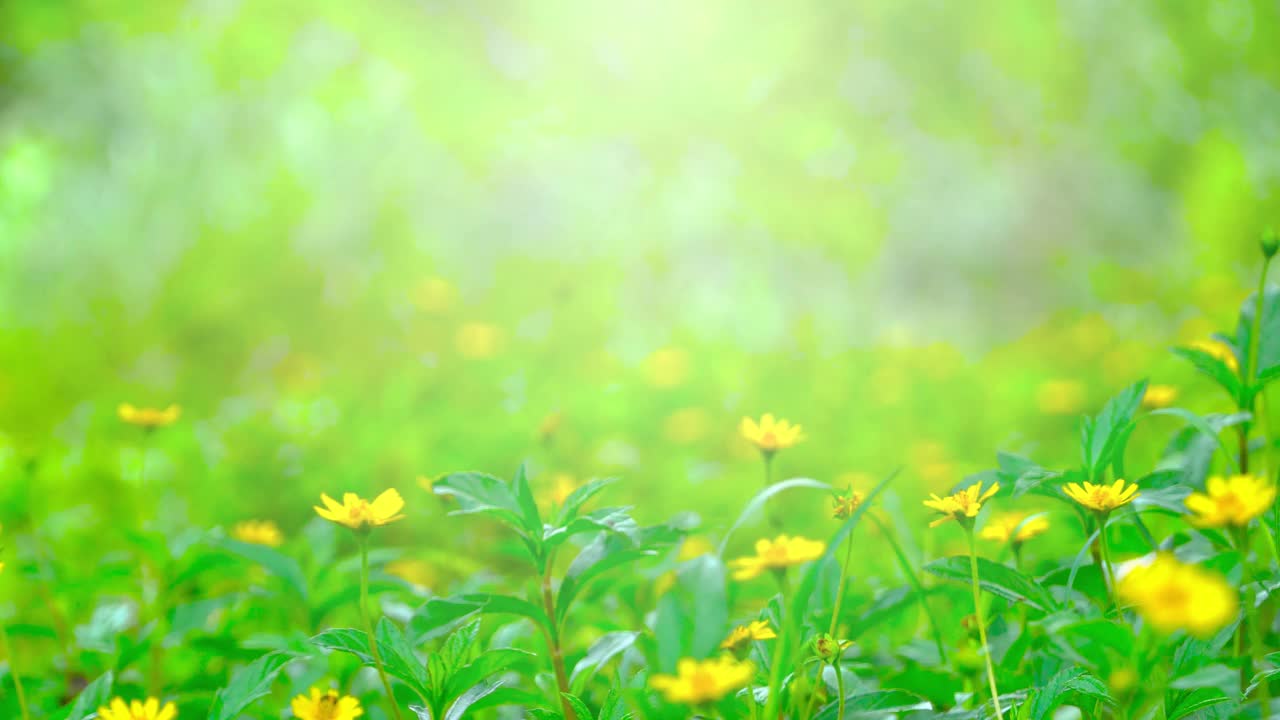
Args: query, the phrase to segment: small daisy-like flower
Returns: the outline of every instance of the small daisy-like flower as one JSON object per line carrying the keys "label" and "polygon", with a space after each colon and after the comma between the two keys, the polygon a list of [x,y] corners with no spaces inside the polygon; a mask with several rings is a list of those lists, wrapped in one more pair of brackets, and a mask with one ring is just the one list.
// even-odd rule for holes
{"label": "small daisy-like flower", "polygon": [[97,713],[100,720],[174,720],[178,714],[175,705],[171,702],[161,706],[158,698],[149,698],[144,701],[134,700],[127,704],[122,698],[118,697],[111,701],[109,706],[99,707]]}
{"label": "small daisy-like flower", "polygon": [[1232,347],[1217,339],[1209,339],[1193,342],[1190,347],[1205,353],[1221,361],[1234,373],[1239,373],[1239,361]]}
{"label": "small daisy-like flower", "polygon": [[924,505],[939,512],[943,515],[929,524],[931,528],[953,520],[965,524],[971,524],[973,518],[977,516],[981,509],[983,503],[995,494],[1000,488],[999,482],[993,483],[986,491],[982,491],[982,483],[979,481],[960,491],[948,496],[942,497],[932,493],[931,499],[923,501]]}
{"label": "small daisy-like flower", "polygon": [[1138,484],[1128,483],[1123,479],[1117,479],[1114,483],[1109,485],[1104,483],[1096,485],[1087,481],[1082,484],[1076,483],[1069,483],[1063,487],[1064,493],[1070,498],[1081,505],[1098,513],[1107,513],[1130,502],[1140,494]]}
{"label": "small daisy-like flower", "polygon": [[1001,514],[994,518],[985,525],[980,534],[982,538],[1004,543],[1012,542],[1016,544],[1022,543],[1047,531],[1049,527],[1048,519],[1042,515],[1029,518],[1027,514],[1015,512]]}
{"label": "small daisy-like flower", "polygon": [[325,507],[314,506],[316,513],[323,518],[355,530],[365,530],[389,524],[405,517],[400,511],[404,508],[404,501],[396,489],[388,489],[371,502],[352,493],[345,493],[341,505],[326,494],[322,493],[321,499]]}
{"label": "small daisy-like flower", "polygon": [[1179,392],[1177,387],[1170,385],[1153,384],[1148,386],[1145,391],[1142,401],[1143,407],[1149,409],[1160,409],[1170,407],[1177,400]]}
{"label": "small daisy-like flower", "polygon": [[242,542],[273,547],[279,547],[283,542],[283,534],[275,523],[269,520],[248,520],[237,523],[232,530],[232,537]]}
{"label": "small daisy-like flower", "polygon": [[792,447],[801,441],[805,439],[801,425],[792,425],[788,420],[778,420],[770,413],[765,413],[758,422],[748,417],[744,417],[740,424],[740,432],[743,438],[755,445],[764,453],[771,453]]}
{"label": "small daisy-like flower", "polygon": [[756,555],[740,558],[730,561],[729,565],[734,568],[733,579],[744,580],[755,578],[766,570],[780,570],[817,559],[822,556],[826,549],[825,542],[779,534],[774,540],[764,539],[758,540],[755,545]]}
{"label": "small daisy-like flower", "polygon": [[309,695],[298,695],[290,702],[293,713],[298,720],[353,720],[363,715],[364,711],[355,697],[341,695],[336,689],[322,690],[312,687]]}
{"label": "small daisy-like flower", "polygon": [[1203,569],[1195,565],[1182,563],[1169,553],[1159,555],[1151,564],[1133,569],[1118,584],[1118,593],[1122,600],[1132,604],[1143,618],[1159,631],[1167,633],[1182,629],[1197,637],[1208,637],[1227,625],[1237,616],[1238,602],[1236,593],[1221,575]]}
{"label": "small daisy-like flower", "polygon": [[1276,487],[1267,481],[1252,475],[1236,475],[1226,478],[1217,475],[1206,480],[1206,493],[1193,492],[1185,500],[1185,506],[1196,515],[1189,522],[1199,527],[1225,528],[1229,526],[1244,527],[1272,507],[1277,495]]}
{"label": "small daisy-like flower", "polygon": [[842,494],[838,494],[833,497],[833,518],[842,520],[849,518],[857,509],[861,505],[865,498],[864,494],[851,488]]}
{"label": "small daisy-like flower", "polygon": [[750,662],[737,660],[730,656],[726,655],[716,659],[705,660],[683,659],[678,662],[676,675],[658,674],[650,677],[649,686],[661,692],[668,702],[695,705],[714,702],[746,686],[754,675],[756,667]]}
{"label": "small daisy-like flower", "polygon": [[181,414],[181,406],[173,404],[163,409],[144,407],[137,407],[128,403],[123,403],[118,406],[117,411],[118,416],[123,422],[150,430],[167,426],[176,422]]}
{"label": "small daisy-like flower", "polygon": [[778,637],[767,621],[756,620],[746,625],[736,626],[720,645],[721,649],[736,653],[753,641],[760,641],[774,639]]}

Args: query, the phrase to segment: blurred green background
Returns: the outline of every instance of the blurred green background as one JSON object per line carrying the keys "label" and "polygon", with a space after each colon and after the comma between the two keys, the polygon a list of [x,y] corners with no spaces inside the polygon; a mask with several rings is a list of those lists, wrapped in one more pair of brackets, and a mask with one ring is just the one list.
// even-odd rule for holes
{"label": "blurred green background", "polygon": [[[0,8],[0,518],[10,528],[103,541],[139,515],[149,527],[207,526],[264,516],[297,533],[319,492],[401,490],[420,519],[442,512],[415,480],[465,468],[507,475],[524,459],[547,493],[559,477],[622,476],[612,500],[634,502],[647,521],[694,508],[713,532],[730,521],[762,481],[756,452],[736,435],[739,418],[770,411],[804,425],[809,441],[779,456],[779,474],[861,485],[901,463],[908,470],[896,492],[909,516],[925,517],[916,494],[943,490],[1008,448],[1055,466],[1073,463],[1077,417],[1141,376],[1180,386],[1182,404],[1206,412],[1226,405],[1166,349],[1233,326],[1237,306],[1257,280],[1257,233],[1280,216],[1280,13],[1277,2],[955,2],[623,3],[6,0]],[[150,436],[117,420],[116,405],[182,405],[182,421]],[[1141,426],[1133,450],[1153,458],[1177,420]],[[457,527],[426,521],[394,527],[401,537],[440,537]],[[792,528],[824,509],[813,499],[795,501]]]}

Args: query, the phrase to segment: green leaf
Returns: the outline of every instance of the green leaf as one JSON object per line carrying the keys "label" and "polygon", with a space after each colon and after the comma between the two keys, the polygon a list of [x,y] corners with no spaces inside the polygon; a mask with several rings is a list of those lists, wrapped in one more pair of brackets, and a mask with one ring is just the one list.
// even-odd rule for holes
{"label": "green leaf", "polygon": [[227,537],[216,542],[218,547],[258,564],[274,575],[280,578],[303,599],[308,597],[306,580],[297,561],[267,546],[241,542]]}
{"label": "green leaf", "polygon": [[424,700],[430,696],[430,685],[424,665],[418,658],[398,625],[384,616],[379,622],[375,631],[380,656],[386,673],[395,677],[406,683]]}
{"label": "green leaf", "polygon": [[1112,702],[1105,685],[1101,681],[1086,670],[1079,668],[1066,667],[1055,674],[1037,690],[1031,703],[1030,716],[1033,720],[1043,720],[1051,716],[1052,712],[1067,701],[1071,694],[1080,694],[1107,702]]}
{"label": "green leaf", "polygon": [[608,534],[601,534],[585,547],[571,563],[567,570],[556,599],[555,611],[557,622],[562,622],[578,593],[590,582],[609,570],[654,554],[653,551],[637,548],[627,538]]}
{"label": "green leaf", "polygon": [[493,517],[509,527],[526,539],[541,536],[542,530],[540,526],[532,537],[526,526],[525,512],[520,501],[507,483],[491,475],[475,472],[451,473],[434,483],[432,487],[435,494],[457,498],[460,509],[453,511],[450,515],[481,514]]}
{"label": "green leaf", "polygon": [[1169,683],[1169,687],[1174,689],[1223,688],[1229,687],[1233,689],[1238,688],[1239,672],[1221,663],[1215,663],[1197,669],[1185,675],[1175,678]]}
{"label": "green leaf", "polygon": [[635,542],[640,529],[637,523],[630,515],[630,508],[603,508],[573,519],[566,526],[547,529],[543,538],[548,547],[557,547],[573,535],[586,532],[604,531],[622,534]]}
{"label": "green leaf", "polygon": [[1176,698],[1174,702],[1167,703],[1166,716],[1167,720],[1179,720],[1207,708],[1231,701],[1231,698],[1225,695],[1219,690],[1207,688],[1203,688],[1189,692],[1169,693]]}
{"label": "green leaf", "polygon": [[531,537],[538,537],[542,535],[544,528],[538,507],[527,478],[525,465],[522,463],[518,468],[511,485],[512,491],[517,503],[524,530]]}
{"label": "green leaf", "polygon": [[445,713],[443,720],[462,720],[467,710],[480,699],[492,693],[502,685],[502,680],[489,679],[465,691],[452,705]]}
{"label": "green leaf", "polygon": [[[1056,602],[1045,588],[1012,568],[978,557],[979,584],[982,589],[1011,601],[1024,602],[1040,610],[1046,611],[1056,609]],[[953,556],[934,561],[924,566],[923,570],[943,578],[965,583],[971,583],[971,571],[969,556]]]}
{"label": "green leaf", "polygon": [[419,644],[427,640],[447,634],[472,615],[480,612],[482,604],[455,599],[432,598],[415,611],[409,622],[409,628],[414,644]]}
{"label": "green leaf", "polygon": [[73,702],[65,715],[65,720],[83,720],[95,714],[98,708],[104,706],[110,701],[114,680],[114,676],[111,671],[107,671],[96,679],[82,690]]}
{"label": "green leaf", "polygon": [[514,648],[501,648],[485,652],[457,671],[449,678],[446,686],[445,697],[451,698],[497,673],[509,671],[536,658],[534,654]]}
{"label": "green leaf", "polygon": [[1123,390],[1111,399],[1095,418],[1086,418],[1082,426],[1082,445],[1084,465],[1090,478],[1098,479],[1105,469],[1119,458],[1132,428],[1133,418],[1141,404],[1147,384],[1144,379]]}
{"label": "green leaf", "polygon": [[1238,374],[1232,370],[1225,362],[1202,350],[1191,348],[1175,348],[1172,353],[1191,362],[1199,371],[1212,379],[1236,402],[1237,406],[1241,406],[1244,398],[1243,385]]}
{"label": "green leaf", "polygon": [[279,672],[296,657],[289,653],[277,651],[265,655],[234,674],[226,687],[218,691],[209,710],[208,720],[235,720],[249,707],[252,702],[268,694],[272,684]]}
{"label": "green leaf", "polygon": [[567,498],[557,514],[556,525],[564,526],[576,518],[582,506],[606,487],[616,482],[617,478],[600,478],[591,480],[573,490]]}
{"label": "green leaf", "polygon": [[[1189,425],[1215,441],[1230,465],[1238,470],[1238,464],[1233,452],[1221,436],[1222,429],[1230,425],[1215,427],[1210,420],[1188,410],[1180,408],[1165,408],[1151,411],[1150,415],[1161,415],[1178,417],[1183,420]],[[1220,418],[1224,417],[1229,419],[1237,417],[1235,414],[1230,416],[1214,416]]]}
{"label": "green leaf", "polygon": [[366,664],[372,664],[373,660],[367,633],[361,630],[349,628],[337,628],[324,631],[310,639],[311,643],[323,649],[343,652],[354,655]]}
{"label": "green leaf", "polygon": [[610,660],[634,644],[641,633],[633,631],[617,631],[607,633],[597,640],[588,650],[585,656],[575,664],[570,679],[570,687],[580,691],[582,687],[595,671],[607,664]]}
{"label": "green leaf", "polygon": [[[1260,380],[1266,374],[1269,380],[1280,372],[1280,291],[1275,288],[1267,288],[1262,297],[1261,335],[1257,350],[1256,363],[1256,373]],[[1239,350],[1240,355],[1245,355],[1252,342],[1253,324],[1257,309],[1258,295],[1254,292],[1242,302],[1235,336],[1231,345]],[[1240,366],[1244,367],[1246,363],[1241,359]]]}
{"label": "green leaf", "polygon": [[478,606],[479,612],[483,614],[513,614],[529,618],[542,627],[549,627],[549,620],[545,611],[541,607],[522,599],[510,596],[486,593],[472,593],[460,596],[458,600]]}
{"label": "green leaf", "polygon": [[[913,710],[933,710],[932,704],[920,696],[901,690],[881,690],[852,696],[847,699],[845,704],[846,716],[851,714],[874,713],[876,717],[891,713],[902,713]],[[837,720],[839,707],[837,702],[830,702],[814,716],[814,720]]]}
{"label": "green leaf", "polygon": [[569,693],[561,693],[561,695],[570,705],[579,720],[593,720],[593,715],[584,702],[574,695]]}

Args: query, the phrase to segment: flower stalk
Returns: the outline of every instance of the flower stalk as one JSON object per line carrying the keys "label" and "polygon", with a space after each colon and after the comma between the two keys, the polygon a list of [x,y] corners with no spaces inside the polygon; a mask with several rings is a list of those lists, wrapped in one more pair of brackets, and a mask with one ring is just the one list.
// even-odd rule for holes
{"label": "flower stalk", "polygon": [[8,635],[6,629],[0,624],[0,649],[9,663],[9,672],[15,687],[15,692],[21,714],[22,720],[30,720],[29,710],[27,706],[23,684],[19,675]]}
{"label": "flower stalk", "polygon": [[965,526],[969,542],[972,593],[975,611],[975,619],[979,633],[979,637],[982,647],[989,687],[998,720],[1003,720],[1003,715],[986,630],[980,599],[980,583],[977,560],[977,550],[976,537],[971,522]]}
{"label": "flower stalk", "polygon": [[575,717],[573,708],[565,696],[570,692],[567,672],[560,640],[560,631],[556,619],[555,604],[551,581],[553,554],[548,556],[541,579],[542,598],[544,607],[548,620],[548,625],[543,628],[545,637],[552,660],[562,712],[565,718]]}
{"label": "flower stalk", "polygon": [[368,607],[369,564],[368,555],[368,532],[357,532],[361,561],[360,584],[360,595],[359,602],[362,619],[368,638],[371,654],[377,671],[396,720],[402,720],[402,716],[387,675],[378,648],[372,617]]}

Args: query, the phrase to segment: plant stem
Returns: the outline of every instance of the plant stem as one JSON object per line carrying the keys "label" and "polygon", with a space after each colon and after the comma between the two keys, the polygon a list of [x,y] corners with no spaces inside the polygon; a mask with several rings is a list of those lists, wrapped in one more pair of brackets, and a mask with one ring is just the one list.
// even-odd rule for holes
{"label": "plant stem", "polygon": [[4,627],[0,624],[0,648],[8,662],[10,675],[13,680],[22,720],[31,720],[25,697],[24,689],[18,673],[7,633]]}
{"label": "plant stem", "polygon": [[971,525],[967,529],[970,551],[971,580],[976,622],[978,627],[980,640],[982,645],[990,691],[998,720],[1003,720],[1003,712],[1001,707],[986,629],[980,602],[980,584],[977,560],[976,536]]}
{"label": "plant stem", "polygon": [[1119,607],[1116,598],[1116,591],[1113,565],[1107,533],[1107,516],[1099,516],[1099,536],[1102,552],[1104,583],[1107,589],[1107,595],[1113,610],[1119,613]]}
{"label": "plant stem", "polygon": [[828,633],[835,639],[840,612],[845,591],[845,587],[848,570],[852,558],[853,540],[852,533],[849,533],[845,540],[846,544],[846,551],[837,586],[837,592]]}
{"label": "plant stem", "polygon": [[361,614],[368,638],[370,649],[375,665],[394,715],[398,720],[402,720],[402,716],[380,656],[371,614],[368,608],[368,586],[369,572],[368,549],[368,535],[358,535],[361,560],[360,587],[360,598],[359,602]]}
{"label": "plant stem", "polygon": [[842,671],[838,663],[833,666],[836,674],[837,689],[838,695],[838,710],[837,717],[841,720],[845,717],[845,712],[846,694],[844,684]]}
{"label": "plant stem", "polygon": [[902,570],[917,596],[919,602],[924,609],[941,661],[945,664],[947,656],[938,623],[931,606],[928,601],[926,590],[901,547],[884,522],[873,512],[869,512],[865,515],[874,522],[888,541],[897,558]]}
{"label": "plant stem", "polygon": [[556,620],[555,605],[551,582],[553,555],[548,556],[541,579],[542,597],[549,624],[544,631],[552,658],[562,712],[566,719],[575,717],[572,706],[564,696],[570,691],[560,638],[559,626]]}
{"label": "plant stem", "polygon": [[[1247,584],[1245,595],[1245,621],[1248,633],[1249,649],[1248,661],[1242,664],[1242,692],[1247,690],[1248,684],[1263,663],[1262,651],[1263,645],[1263,635],[1257,611],[1257,588],[1255,579]],[[1241,554],[1241,562],[1244,567],[1249,567],[1251,546],[1248,528],[1240,528],[1237,535],[1238,549]],[[1258,685],[1258,696],[1262,719],[1270,717],[1270,688],[1268,679],[1263,679]],[[1266,524],[1260,519],[1260,524]]]}

